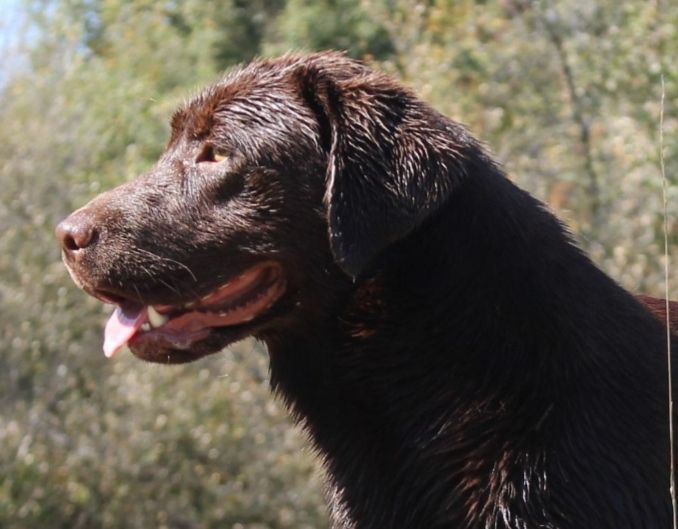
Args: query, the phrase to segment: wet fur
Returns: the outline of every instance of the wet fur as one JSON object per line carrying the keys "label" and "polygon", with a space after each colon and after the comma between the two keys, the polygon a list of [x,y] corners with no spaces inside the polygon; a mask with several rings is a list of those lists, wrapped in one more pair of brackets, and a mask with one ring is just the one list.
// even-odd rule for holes
{"label": "wet fur", "polygon": [[[391,79],[341,55],[331,53],[256,62],[229,75],[176,112],[167,152],[148,174],[95,200],[80,217],[108,226],[90,256],[73,265],[85,285],[151,304],[206,292],[235,271],[262,257],[280,260],[288,273],[289,292],[270,317],[248,332],[265,341],[270,354],[272,386],[309,431],[328,471],[333,524],[336,529],[442,528],[665,529],[670,527],[668,422],[665,330],[646,308],[601,271],[576,247],[567,231],[543,205],[509,181],[479,143],[461,126],[441,115]],[[237,159],[228,175],[211,173],[193,163],[206,141],[221,146]],[[226,330],[191,356],[173,357],[172,361],[192,360],[243,336]],[[136,351],[143,358],[163,362],[164,352]]]}

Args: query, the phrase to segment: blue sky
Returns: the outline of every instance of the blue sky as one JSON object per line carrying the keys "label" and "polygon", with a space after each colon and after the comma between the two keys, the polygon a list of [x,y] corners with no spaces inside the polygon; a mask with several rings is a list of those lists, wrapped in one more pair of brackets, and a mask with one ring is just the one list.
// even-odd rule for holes
{"label": "blue sky", "polygon": [[21,6],[21,0],[0,0],[0,85],[1,87],[10,71],[20,66],[21,61],[16,52],[15,48],[17,46],[23,24],[23,16]]}
{"label": "blue sky", "polygon": [[0,0],[0,49],[6,48],[8,42],[10,43],[16,40],[18,30],[21,25],[22,16],[21,11],[21,0]]}

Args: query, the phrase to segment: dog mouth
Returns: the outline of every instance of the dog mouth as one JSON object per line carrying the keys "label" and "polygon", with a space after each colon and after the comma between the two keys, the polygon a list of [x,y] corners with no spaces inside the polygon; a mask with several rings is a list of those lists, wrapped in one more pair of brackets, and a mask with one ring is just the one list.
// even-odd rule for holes
{"label": "dog mouth", "polygon": [[196,344],[207,339],[213,331],[220,328],[241,327],[255,325],[284,294],[286,285],[281,265],[271,260],[250,267],[200,298],[173,305],[144,305],[133,302],[124,302],[119,304],[106,324],[103,350],[106,356],[111,357],[127,345],[133,350],[163,349],[187,352]]}

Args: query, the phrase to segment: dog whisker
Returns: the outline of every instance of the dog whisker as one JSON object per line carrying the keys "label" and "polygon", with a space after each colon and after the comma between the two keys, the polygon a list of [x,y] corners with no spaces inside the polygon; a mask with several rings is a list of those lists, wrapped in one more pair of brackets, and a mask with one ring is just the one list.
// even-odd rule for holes
{"label": "dog whisker", "polygon": [[145,249],[141,248],[137,248],[134,250],[140,253],[146,254],[157,260],[164,261],[175,264],[186,270],[191,276],[195,283],[199,281],[196,276],[189,266],[175,259],[170,258],[166,256],[162,256]]}

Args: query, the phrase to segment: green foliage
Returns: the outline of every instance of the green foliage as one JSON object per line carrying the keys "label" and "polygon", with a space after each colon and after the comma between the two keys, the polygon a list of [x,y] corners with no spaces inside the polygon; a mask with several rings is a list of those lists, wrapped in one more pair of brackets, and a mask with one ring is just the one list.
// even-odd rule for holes
{"label": "green foliage", "polygon": [[[623,6],[611,1],[583,2],[578,0],[486,2],[443,0],[424,3],[400,0],[385,5],[374,2],[374,11],[392,36],[398,58],[384,65],[402,77],[435,106],[462,121],[487,142],[518,183],[549,203],[579,236],[580,242],[601,266],[631,290],[659,293],[662,282],[661,180],[658,169],[658,130],[661,93],[660,73],[665,77],[666,101],[664,131],[667,174],[674,184],[678,167],[678,110],[670,102],[678,100],[678,67],[671,59],[678,50],[678,7],[673,3],[625,2]],[[670,224],[678,226],[675,207],[669,209]],[[676,186],[670,187],[670,203],[675,203],[678,193]],[[672,244],[672,263],[678,255]]]}
{"label": "green foliage", "polygon": [[[631,290],[660,294],[662,282],[661,182],[658,170],[660,75],[664,75],[666,95],[664,127],[666,172],[674,185],[678,167],[678,62],[678,6],[675,2],[554,0],[549,2],[442,0],[207,1],[197,0],[31,0],[14,20],[23,27],[0,26],[13,39],[0,39],[0,58],[9,66],[0,77],[0,257],[0,527],[168,528],[239,527],[252,529],[326,526],[320,482],[306,444],[267,389],[266,353],[249,342],[193,365],[167,369],[142,364],[127,355],[106,363],[100,351],[105,309],[75,288],[63,268],[52,232],[56,221],[100,191],[146,170],[163,148],[172,109],[196,88],[214,80],[223,68],[258,55],[297,49],[339,48],[372,61],[405,81],[427,100],[486,140],[513,178],[548,203],[567,221],[599,264]],[[675,206],[670,207],[670,223],[678,229]],[[676,186],[670,186],[670,204],[676,204]],[[674,244],[670,262],[678,262]]]}
{"label": "green foliage", "polygon": [[369,16],[369,12],[362,7],[360,0],[288,0],[280,17],[272,28],[263,50],[269,55],[281,54],[291,50],[310,50],[337,49],[344,50],[351,56],[360,58],[367,56],[379,59],[387,58],[394,50],[389,34],[376,18]]}

